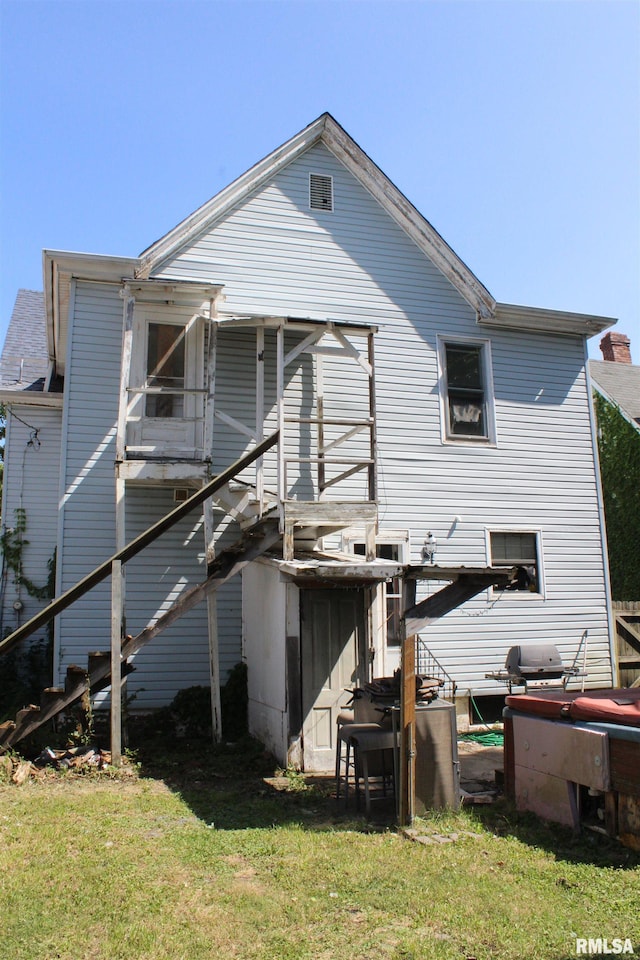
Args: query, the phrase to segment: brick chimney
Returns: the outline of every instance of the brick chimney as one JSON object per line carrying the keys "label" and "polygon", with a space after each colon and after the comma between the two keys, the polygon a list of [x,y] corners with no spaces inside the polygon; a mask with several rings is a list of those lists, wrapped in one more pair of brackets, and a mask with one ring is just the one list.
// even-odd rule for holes
{"label": "brick chimney", "polygon": [[628,337],[622,333],[608,332],[600,342],[600,347],[605,361],[630,364],[632,363],[630,348],[630,341]]}

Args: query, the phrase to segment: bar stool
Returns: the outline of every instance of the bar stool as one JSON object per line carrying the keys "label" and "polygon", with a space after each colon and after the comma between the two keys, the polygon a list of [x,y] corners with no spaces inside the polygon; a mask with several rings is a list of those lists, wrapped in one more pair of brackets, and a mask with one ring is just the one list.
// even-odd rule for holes
{"label": "bar stool", "polygon": [[[343,723],[338,729],[336,756],[336,799],[340,800],[342,779],[342,744],[345,744],[345,764],[344,768],[345,804],[348,800],[349,778],[350,769],[353,772],[356,801],[356,807],[359,808],[360,778],[363,782],[365,797],[365,809],[368,816],[370,812],[370,778],[369,755],[374,752],[378,753],[387,750],[393,750],[397,739],[396,733],[391,729],[386,728],[375,722],[368,723]],[[389,776],[393,783],[393,763],[390,773],[386,773],[383,752],[382,757],[382,775],[383,793],[386,797],[386,781]]]}

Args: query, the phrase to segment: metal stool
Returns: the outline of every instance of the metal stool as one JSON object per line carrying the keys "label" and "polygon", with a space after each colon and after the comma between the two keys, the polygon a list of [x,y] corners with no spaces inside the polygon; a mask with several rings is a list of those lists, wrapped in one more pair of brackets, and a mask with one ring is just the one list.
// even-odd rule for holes
{"label": "metal stool", "polygon": [[[359,808],[360,778],[363,782],[366,814],[370,814],[370,786],[369,753],[393,749],[398,738],[395,732],[376,723],[345,723],[339,726],[336,753],[336,799],[340,800],[342,777],[342,743],[346,745],[344,774],[345,790],[345,804],[348,798],[349,770],[353,770],[356,801],[356,807]],[[387,774],[385,770],[383,754],[383,765],[382,772],[383,792],[386,797],[386,786]],[[393,779],[393,763],[389,776]]]}

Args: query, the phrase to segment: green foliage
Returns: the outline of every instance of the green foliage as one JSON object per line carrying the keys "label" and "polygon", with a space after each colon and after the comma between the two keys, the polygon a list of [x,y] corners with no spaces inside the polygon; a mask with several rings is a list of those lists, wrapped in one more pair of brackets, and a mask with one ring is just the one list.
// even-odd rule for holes
{"label": "green foliage", "polygon": [[27,524],[26,519],[26,511],[22,508],[16,508],[14,512],[15,518],[14,526],[5,528],[0,536],[0,547],[5,559],[5,565],[12,573],[16,586],[23,586],[29,595],[40,600],[48,599],[52,595],[49,582],[41,587],[36,586],[23,572],[23,551],[29,542],[24,536]]}
{"label": "green foliage", "polygon": [[[39,703],[41,691],[52,682],[53,620],[47,626],[46,637],[24,642],[16,649],[0,655],[0,722],[15,717],[16,712],[28,703]],[[0,539],[0,547],[4,554],[6,568],[13,573],[15,583],[24,587],[28,593],[38,599],[47,600],[53,597],[55,592],[56,560],[56,550],[47,563],[48,572],[47,581],[43,587],[38,587],[22,574],[22,552],[28,541],[23,537],[26,526],[25,510],[16,510],[16,526],[10,530],[5,530]]]}
{"label": "green foliage", "polygon": [[173,765],[162,772],[163,781],[100,772],[90,777],[44,771],[21,786],[0,784],[0,873],[2,877],[2,955],[17,960],[124,960],[207,960],[232,957],[238,960],[328,960],[332,958],[391,960],[546,960],[575,957],[577,937],[630,937],[637,955],[640,945],[640,917],[637,910],[640,856],[594,833],[575,837],[567,828],[544,824],[501,801],[493,805],[425,816],[416,827],[416,836],[428,840],[437,836],[450,842],[411,842],[390,829],[380,829],[338,806],[329,792],[282,790],[265,777],[264,760],[242,748],[187,748],[181,743]]}
{"label": "green foliage", "polygon": [[612,593],[615,600],[640,600],[640,433],[627,421],[618,408],[596,393],[595,406],[598,425],[598,443],[605,511]]}

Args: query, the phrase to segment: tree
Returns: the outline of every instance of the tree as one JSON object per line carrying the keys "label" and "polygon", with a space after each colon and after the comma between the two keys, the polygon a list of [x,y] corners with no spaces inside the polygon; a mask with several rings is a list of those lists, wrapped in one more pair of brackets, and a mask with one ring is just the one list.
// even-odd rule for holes
{"label": "tree", "polygon": [[598,444],[605,513],[612,595],[615,601],[640,600],[640,433],[622,414],[617,406],[609,402],[596,392],[595,397],[595,407],[598,426]]}

